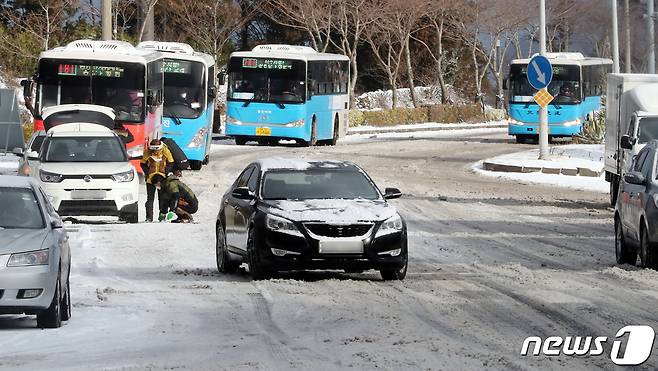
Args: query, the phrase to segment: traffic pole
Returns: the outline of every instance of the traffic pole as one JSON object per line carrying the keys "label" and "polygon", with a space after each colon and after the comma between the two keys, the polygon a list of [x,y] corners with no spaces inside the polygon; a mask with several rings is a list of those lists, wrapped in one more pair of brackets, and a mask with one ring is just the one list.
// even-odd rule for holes
{"label": "traffic pole", "polygon": [[102,40],[112,40],[112,0],[102,0]]}
{"label": "traffic pole", "polygon": [[619,48],[618,20],[617,7],[617,0],[611,0],[612,18],[612,44],[613,66],[613,73],[620,73]]}
{"label": "traffic pole", "polygon": [[632,69],[631,48],[631,42],[630,19],[630,13],[629,0],[624,0],[624,16],[625,30],[624,29],[625,36],[625,44],[626,44],[624,49],[625,53],[625,73],[631,73]]}
{"label": "traffic pole", "polygon": [[[549,155],[548,140],[548,109],[546,105],[543,109],[540,105],[539,110],[539,145],[540,143],[539,160],[547,160]],[[545,4],[545,0],[540,0],[540,55],[546,56],[546,25]]]}
{"label": "traffic pole", "polygon": [[647,69],[649,74],[653,74],[656,73],[655,64],[655,51],[654,16],[654,0],[647,0],[647,33],[649,45],[648,53],[647,58],[648,58],[647,63],[648,68]]}

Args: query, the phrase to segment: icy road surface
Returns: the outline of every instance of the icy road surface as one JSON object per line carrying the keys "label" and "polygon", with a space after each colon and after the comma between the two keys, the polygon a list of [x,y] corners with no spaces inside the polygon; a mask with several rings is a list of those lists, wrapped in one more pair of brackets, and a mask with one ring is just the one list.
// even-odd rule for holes
{"label": "icy road surface", "polygon": [[[398,138],[346,141],[335,147],[312,148],[236,146],[227,141],[216,144],[210,165],[197,173],[187,172],[184,179],[198,193],[201,203],[196,225],[120,224],[70,225],[73,259],[72,277],[73,319],[59,330],[36,330],[33,317],[0,316],[0,368],[31,370],[143,370],[164,369],[285,370],[321,370],[594,369],[611,369],[610,340],[602,357],[521,357],[520,348],[526,336],[606,336],[611,339],[623,325],[642,324],[657,328],[658,272],[615,265],[611,212],[606,206],[607,195],[536,185],[526,185],[472,174],[471,165],[481,159],[526,149],[510,142],[503,129],[458,137],[451,133],[412,139]],[[354,160],[364,167],[381,187],[398,186],[407,196],[393,202],[408,221],[410,254],[409,274],[404,282],[381,282],[378,273],[356,274],[325,272],[286,274],[269,281],[253,282],[244,271],[235,275],[218,275],[214,260],[214,220],[222,193],[249,161],[265,155],[285,155]],[[643,367],[658,367],[658,352]]]}

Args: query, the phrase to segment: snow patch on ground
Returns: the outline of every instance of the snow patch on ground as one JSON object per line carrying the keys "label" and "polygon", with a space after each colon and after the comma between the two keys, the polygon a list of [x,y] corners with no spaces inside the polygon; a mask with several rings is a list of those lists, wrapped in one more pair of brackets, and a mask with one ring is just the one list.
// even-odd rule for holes
{"label": "snow patch on ground", "polygon": [[372,134],[349,134],[345,137],[339,140],[340,143],[362,143],[376,141],[383,141],[393,139],[424,139],[443,138],[464,137],[476,135],[486,135],[506,132],[507,128],[491,127],[485,127],[477,127],[473,129],[438,130],[432,130],[408,132],[391,132]]}
{"label": "snow patch on ground", "polygon": [[[375,90],[377,91],[366,92],[360,95],[356,99],[356,108],[362,110],[375,110],[388,109],[392,108],[392,90]],[[416,87],[415,90],[420,104],[424,105],[433,104],[441,104],[441,89],[438,87]],[[397,90],[397,103],[396,108],[414,108],[409,88],[401,88]],[[448,85],[448,97],[451,102],[457,104],[462,104],[469,103],[466,99],[460,96],[453,87]]]}
{"label": "snow patch on ground", "polygon": [[18,168],[18,162],[19,158],[12,154],[4,154],[0,153],[0,175],[16,175]]}
{"label": "snow patch on ground", "polygon": [[598,177],[578,176],[571,176],[559,174],[548,174],[537,172],[523,173],[486,171],[482,165],[483,161],[508,165],[529,167],[548,168],[567,168],[571,169],[586,168],[597,172],[603,170],[604,150],[604,145],[595,145],[576,144],[572,145],[556,146],[551,148],[551,160],[538,160],[539,150],[536,149],[504,155],[478,162],[471,167],[473,171],[482,175],[515,180],[522,182],[554,185],[569,188],[604,193],[609,192],[609,183],[605,182],[604,174]]}
{"label": "snow patch on ground", "polygon": [[492,122],[475,123],[471,124],[457,123],[437,123],[433,122],[414,124],[406,124],[390,126],[374,126],[366,125],[350,128],[348,133],[352,134],[356,134],[375,130],[381,132],[412,131],[421,131],[424,129],[451,129],[458,127],[468,126],[470,128],[479,128],[496,127],[507,122],[501,121],[490,121]]}

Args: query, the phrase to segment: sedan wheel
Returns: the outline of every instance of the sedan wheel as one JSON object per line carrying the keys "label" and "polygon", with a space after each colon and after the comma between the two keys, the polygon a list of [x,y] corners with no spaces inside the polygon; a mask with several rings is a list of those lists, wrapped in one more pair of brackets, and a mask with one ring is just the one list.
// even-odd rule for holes
{"label": "sedan wheel", "polygon": [[71,281],[67,280],[67,284],[65,292],[65,297],[62,298],[62,304],[61,302],[62,310],[62,320],[64,321],[68,321],[71,317],[72,306],[71,303],[70,286],[70,282]]}
{"label": "sedan wheel", "polygon": [[653,253],[651,244],[648,237],[648,233],[646,228],[642,227],[641,235],[640,248],[640,255],[641,267],[646,268],[653,268]]}
{"label": "sedan wheel", "polygon": [[218,225],[217,230],[216,253],[216,262],[219,273],[234,273],[240,265],[238,263],[231,260],[229,253],[226,247],[226,239],[224,230],[222,225]]}
{"label": "sedan wheel", "polygon": [[635,265],[637,258],[637,253],[633,250],[628,247],[626,243],[622,228],[621,223],[617,216],[615,219],[615,246],[616,260],[618,264],[628,264]]}
{"label": "sedan wheel", "polygon": [[394,280],[403,280],[406,276],[408,264],[408,257],[405,255],[404,266],[398,269],[385,269],[379,270],[383,280],[387,281]]}
{"label": "sedan wheel", "polygon": [[270,278],[271,273],[263,266],[257,246],[255,232],[253,228],[249,232],[248,238],[247,255],[247,261],[249,266],[249,270],[251,275],[254,280],[261,280]]}
{"label": "sedan wheel", "polygon": [[51,303],[49,308],[37,314],[37,326],[41,328],[57,328],[61,327],[62,322],[61,299],[61,283],[59,277],[58,278],[56,284],[55,292]]}

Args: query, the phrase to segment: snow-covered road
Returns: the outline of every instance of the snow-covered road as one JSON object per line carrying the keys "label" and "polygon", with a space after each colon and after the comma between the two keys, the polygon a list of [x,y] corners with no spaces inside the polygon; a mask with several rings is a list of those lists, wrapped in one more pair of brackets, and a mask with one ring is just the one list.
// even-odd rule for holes
{"label": "snow-covered road", "polygon": [[[482,159],[519,150],[502,131],[439,134],[425,137],[344,141],[335,147],[237,147],[223,142],[216,144],[210,165],[200,172],[185,174],[185,179],[200,196],[199,224],[69,225],[73,251],[72,293],[74,305],[72,320],[59,330],[38,331],[31,317],[0,316],[0,368],[33,370],[42,369],[120,369],[330,370],[549,369],[612,369],[609,342],[602,357],[521,357],[521,346],[526,336],[613,336],[624,325],[637,324],[658,326],[654,309],[658,307],[658,272],[614,265],[614,239],[606,195],[538,185],[528,185],[472,174],[471,164]],[[350,159],[364,167],[380,187],[397,186],[407,195],[393,202],[408,221],[410,254],[409,274],[404,282],[381,282],[377,273],[359,274],[316,272],[286,274],[272,280],[253,282],[244,271],[234,275],[219,275],[214,264],[214,220],[222,193],[250,160],[271,155]],[[658,352],[643,366],[652,369],[658,366]]]}

